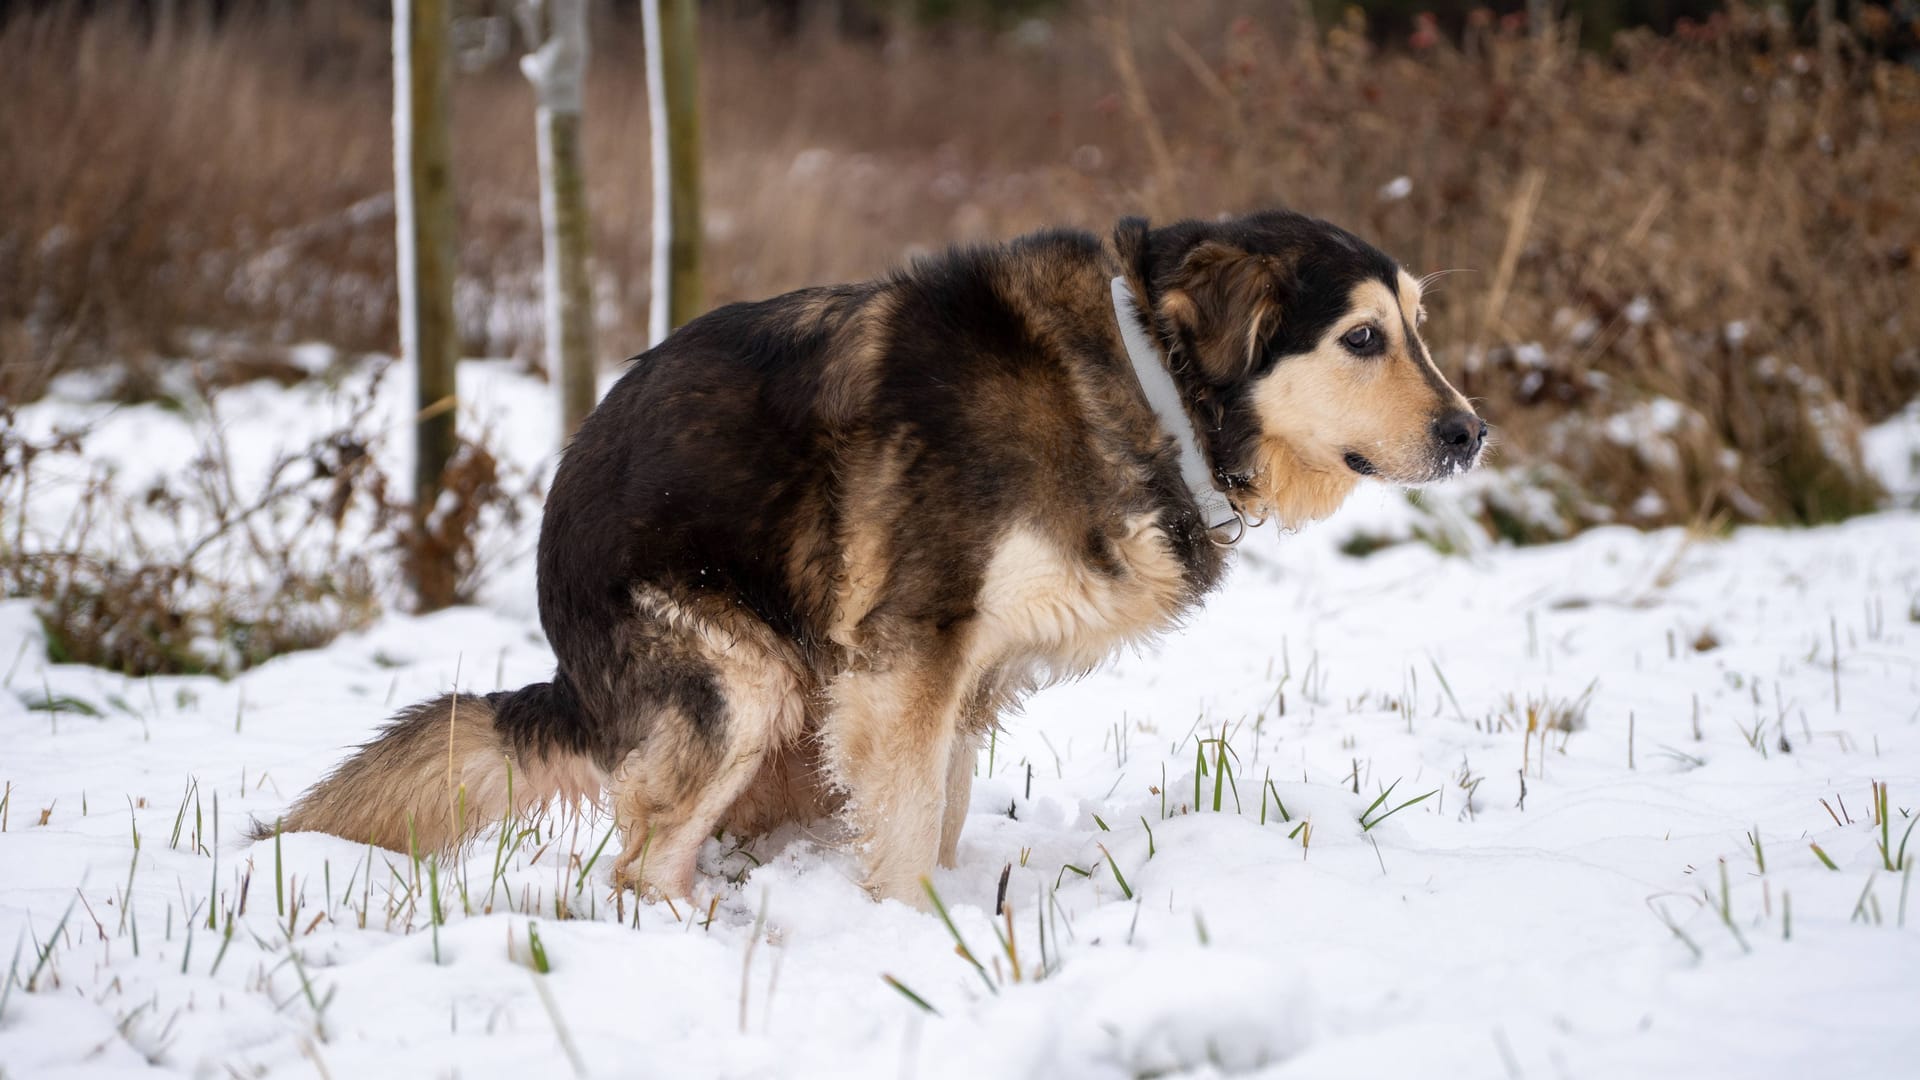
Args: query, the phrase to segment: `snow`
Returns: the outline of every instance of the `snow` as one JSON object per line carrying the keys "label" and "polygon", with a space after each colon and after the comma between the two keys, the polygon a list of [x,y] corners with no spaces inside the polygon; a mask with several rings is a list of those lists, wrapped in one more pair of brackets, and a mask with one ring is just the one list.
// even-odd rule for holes
{"label": "snow", "polygon": [[536,101],[536,140],[544,257],[542,270],[543,324],[547,364],[558,375],[566,355],[559,190],[554,142],[556,118],[561,116],[580,117],[583,104],[583,85],[589,54],[585,0],[544,0],[537,11],[531,6],[522,9],[530,24],[540,21],[539,15],[544,13],[546,25],[544,40],[520,59],[522,71],[534,89]]}
{"label": "snow", "polygon": [[533,87],[539,108],[548,112],[578,114],[582,111],[584,77],[587,64],[589,43],[586,27],[584,0],[535,0],[534,4],[524,9],[529,23],[529,37],[537,36],[531,26],[544,14],[546,26],[539,45],[521,58],[521,70]]}
{"label": "snow", "polygon": [[649,347],[657,345],[671,330],[670,295],[672,229],[669,129],[660,0],[641,0],[651,160],[652,218],[651,241],[652,246],[649,318]]}
{"label": "snow", "polygon": [[400,297],[398,315],[402,357],[419,356],[419,300],[417,296],[417,217],[411,172],[414,157],[412,48],[413,0],[394,0],[393,16],[394,104],[392,115],[394,138],[396,245],[396,275]]}
{"label": "snow", "polygon": [[[1410,512],[1400,494],[1369,485],[1336,519],[1291,535],[1252,532],[1229,582],[1182,631],[1085,679],[1042,692],[981,755],[959,866],[933,878],[978,971],[938,917],[867,898],[830,822],[708,844],[699,905],[636,905],[607,887],[603,816],[555,815],[503,858],[500,833],[416,872],[409,858],[314,834],[250,844],[238,839],[249,817],[270,820],[398,707],[454,685],[480,690],[544,679],[552,663],[533,615],[529,520],[478,607],[384,619],[325,648],[282,657],[236,678],[129,678],[49,662],[29,603],[0,602],[0,963],[20,948],[0,1010],[0,1071],[7,1076],[492,1076],[613,1075],[820,1077],[1898,1076],[1920,1061],[1920,903],[1878,852],[1869,785],[1886,782],[1894,853],[1920,802],[1920,512],[1900,509],[1815,530],[1743,529],[1724,539],[1606,527],[1548,547],[1465,546],[1452,558],[1409,543],[1354,560],[1336,550],[1349,534]],[[100,422],[96,457],[131,473],[173,469],[197,450],[178,413],[54,400],[21,410],[34,431],[85,415]],[[494,417],[504,455],[537,474],[555,433],[545,390],[501,363],[461,369],[461,407]],[[247,387],[221,410],[241,473],[335,419],[306,392]],[[1196,776],[1196,752],[1212,761],[1230,745],[1233,782]],[[376,415],[404,424],[405,390],[387,379]],[[31,708],[51,698],[84,702],[101,715]],[[375,448],[402,475],[406,439]],[[1011,918],[991,915],[1003,871]],[[1021,978],[995,934],[1013,933]],[[552,971],[532,971],[536,932]],[[1528,714],[1565,726],[1528,734]],[[938,1009],[923,1013],[885,975]]]}
{"label": "snow", "polygon": [[1920,402],[1915,402],[1882,423],[1869,428],[1861,436],[1862,457],[1868,468],[1893,496],[1897,505],[1920,508]]}
{"label": "snow", "polygon": [[1632,449],[1640,459],[1658,471],[1671,472],[1680,467],[1680,450],[1674,435],[1698,429],[1705,423],[1698,413],[1671,398],[1656,396],[1644,401],[1639,401],[1605,417],[1603,430],[1608,440],[1618,446]]}

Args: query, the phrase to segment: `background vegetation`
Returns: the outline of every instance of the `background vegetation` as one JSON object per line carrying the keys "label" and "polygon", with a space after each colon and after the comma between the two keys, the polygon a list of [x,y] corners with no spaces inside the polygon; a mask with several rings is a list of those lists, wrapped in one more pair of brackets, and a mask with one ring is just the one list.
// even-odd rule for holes
{"label": "background vegetation", "polygon": [[[1101,231],[1125,212],[1166,220],[1285,204],[1349,225],[1419,272],[1447,271],[1429,304],[1436,357],[1496,425],[1499,466],[1472,491],[1482,524],[1518,542],[1560,536],[1592,523],[1817,522],[1874,508],[1882,495],[1858,462],[1857,431],[1901,409],[1919,391],[1920,73],[1906,62],[1915,26],[1911,9],[1843,4],[1824,35],[1810,7],[1579,5],[1578,19],[1529,27],[1521,5],[1379,4],[1360,9],[1248,0],[849,3],[709,3],[702,28],[708,300],[718,303],[877,274],[920,252],[1064,223]],[[64,372],[97,370],[90,391],[132,401],[167,394],[167,373],[190,363],[201,385],[309,376],[287,349],[309,339],[368,354],[395,348],[389,30],[384,4],[193,4],[6,5],[0,20],[0,399],[34,401]],[[460,205],[458,316],[466,352],[543,365],[533,105],[504,3],[472,3],[462,23],[454,141]],[[648,146],[639,21],[624,1],[597,9],[584,129],[602,362],[611,366],[644,346],[648,289]]]}

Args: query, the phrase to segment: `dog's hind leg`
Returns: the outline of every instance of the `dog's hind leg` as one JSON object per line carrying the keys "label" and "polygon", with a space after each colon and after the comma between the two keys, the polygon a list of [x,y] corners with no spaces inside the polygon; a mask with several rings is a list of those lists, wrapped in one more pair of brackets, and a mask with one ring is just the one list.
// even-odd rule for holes
{"label": "dog's hind leg", "polygon": [[691,894],[698,851],[773,756],[798,737],[804,725],[806,700],[801,671],[789,647],[769,626],[736,608],[693,610],[660,593],[641,597],[640,614],[646,622],[634,664],[646,691],[635,696],[654,707],[611,780],[615,818],[624,840],[615,868],[615,882],[651,896],[684,897]]}

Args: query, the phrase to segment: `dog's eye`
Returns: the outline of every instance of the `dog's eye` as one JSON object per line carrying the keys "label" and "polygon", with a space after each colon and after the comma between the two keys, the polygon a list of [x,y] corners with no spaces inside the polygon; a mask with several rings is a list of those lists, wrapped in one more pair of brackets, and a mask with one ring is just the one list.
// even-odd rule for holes
{"label": "dog's eye", "polygon": [[1349,350],[1358,355],[1371,355],[1379,352],[1382,346],[1382,338],[1375,328],[1369,325],[1363,325],[1350,330],[1340,340]]}

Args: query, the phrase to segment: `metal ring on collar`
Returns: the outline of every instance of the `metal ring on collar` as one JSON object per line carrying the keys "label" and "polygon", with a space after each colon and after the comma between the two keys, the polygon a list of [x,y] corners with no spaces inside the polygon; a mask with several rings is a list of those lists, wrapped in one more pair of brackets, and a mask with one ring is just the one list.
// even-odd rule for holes
{"label": "metal ring on collar", "polygon": [[[1208,528],[1209,539],[1216,547],[1229,548],[1238,544],[1245,536],[1249,528],[1246,516],[1236,509],[1231,520],[1213,525]],[[1237,525],[1235,532],[1230,538],[1222,540],[1216,535],[1218,530],[1228,527],[1230,525]]]}

